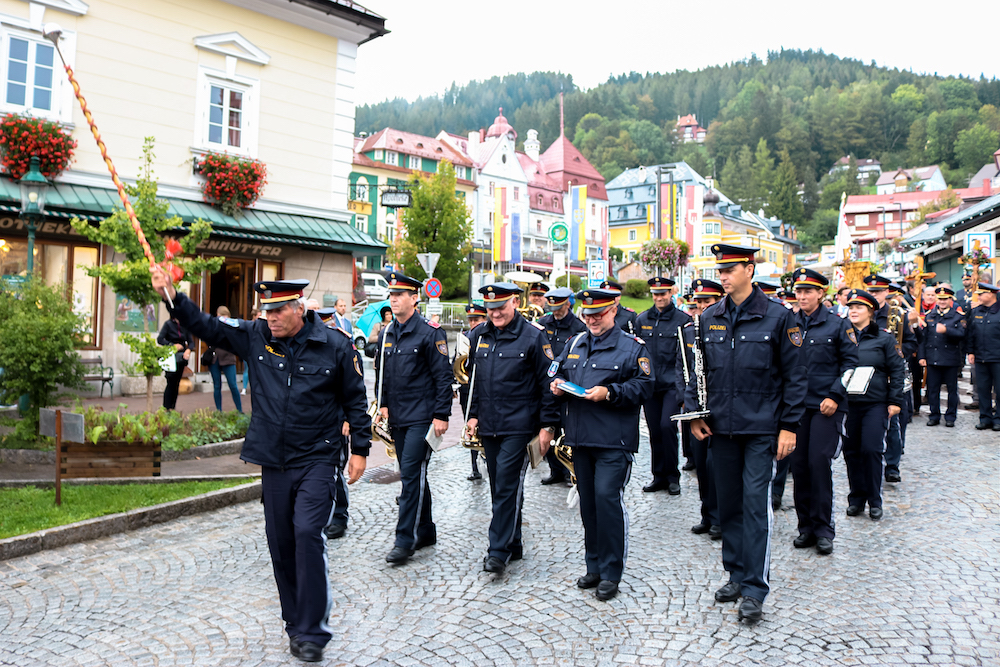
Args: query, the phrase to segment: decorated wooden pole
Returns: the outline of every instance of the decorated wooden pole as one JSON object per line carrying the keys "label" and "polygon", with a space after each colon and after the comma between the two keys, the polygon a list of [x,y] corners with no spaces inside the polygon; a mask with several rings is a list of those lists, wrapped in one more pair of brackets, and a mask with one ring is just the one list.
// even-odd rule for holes
{"label": "decorated wooden pole", "polygon": [[[118,192],[120,198],[145,255],[149,262],[151,269],[156,266],[156,261],[122,183],[105,145],[70,65],[66,62],[59,46],[59,40],[62,30],[57,24],[50,23],[43,26],[43,35],[53,43],[63,65],[81,108]],[[174,305],[168,294],[164,295],[172,309]]]}

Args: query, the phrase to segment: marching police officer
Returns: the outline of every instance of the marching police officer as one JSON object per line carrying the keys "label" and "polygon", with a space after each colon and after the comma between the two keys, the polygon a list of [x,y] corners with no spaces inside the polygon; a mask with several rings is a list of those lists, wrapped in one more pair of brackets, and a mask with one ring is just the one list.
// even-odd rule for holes
{"label": "marching police officer", "polygon": [[[694,461],[699,490],[701,521],[690,529],[695,534],[708,534],[712,540],[721,539],[722,534],[718,509],[718,500],[712,467],[711,436],[702,440],[690,438],[692,457]],[[724,294],[723,287],[717,282],[697,277],[692,283],[693,290],[692,297],[694,308],[692,315],[700,315],[710,306],[718,302]],[[687,357],[686,361],[687,375],[689,379],[695,374],[695,364],[693,351],[694,341],[694,324],[690,322],[684,325],[682,347]],[[675,385],[683,401],[686,390],[684,357],[678,353],[675,369]],[[695,410],[695,406],[686,402],[682,408],[686,411]],[[689,435],[691,427],[686,422],[683,427]]]}
{"label": "marching police officer", "polygon": [[796,448],[790,457],[799,535],[792,541],[795,548],[814,546],[821,555],[832,554],[835,535],[833,512],[834,500],[832,460],[839,455],[842,444],[841,436],[848,407],[846,391],[841,379],[844,373],[858,365],[857,339],[851,324],[831,313],[821,302],[830,280],[812,269],[800,268],[794,274],[794,288],[800,309],[797,315],[797,323],[801,331],[804,363],[808,371],[808,387],[805,399],[805,411],[796,439]]}
{"label": "marching police officer", "polygon": [[636,321],[637,315],[634,310],[623,306],[620,303],[623,288],[621,284],[615,281],[609,279],[601,282],[600,289],[616,291],[616,304],[615,325],[631,335],[637,335]]}
{"label": "marching police officer", "polygon": [[[586,325],[572,312],[570,299],[573,295],[572,290],[564,287],[551,290],[545,296],[546,304],[545,308],[547,313],[537,321],[543,328],[547,339],[550,343],[553,356],[559,357],[568,341],[574,336],[586,330]],[[550,469],[550,475],[541,480],[541,484],[548,485],[560,483],[569,479],[568,470],[558,461],[554,451],[550,448],[545,457]]]}
{"label": "marching police officer", "polygon": [[[718,602],[734,601],[742,595],[738,618],[754,623],[762,618],[762,605],[769,591],[768,577],[772,512],[769,495],[776,459],[783,459],[794,451],[797,431],[803,415],[807,381],[801,358],[802,337],[793,312],[769,299],[751,284],[756,248],[725,244],[712,245],[726,297],[701,315],[701,327],[704,335],[709,417],[692,421],[691,432],[699,440],[711,435],[723,541],[723,564],[731,579],[714,594]],[[688,385],[685,404],[696,404],[694,379]]]}
{"label": "marching police officer", "polygon": [[340,435],[345,414],[351,429],[352,453],[348,467],[349,483],[357,482],[363,472],[370,448],[371,422],[365,410],[365,388],[358,359],[353,353],[350,338],[323,325],[301,300],[307,280],[267,281],[254,284],[269,319],[249,321],[209,316],[183,294],[175,291],[166,272],[157,266],[152,269],[152,288],[173,301],[172,315],[204,342],[235,353],[250,364],[254,381],[254,408],[240,458],[262,466],[262,491],[266,534],[291,652],[301,660],[319,662],[332,633],[327,621],[332,602],[328,580],[325,530],[334,506],[336,463],[341,448]]}
{"label": "marching police officer", "polygon": [[993,400],[994,393],[1000,399],[1000,302],[997,295],[1000,290],[997,286],[981,281],[977,286],[981,304],[973,309],[970,316],[967,338],[968,361],[975,366],[978,389],[980,419],[975,429],[982,430],[990,428],[994,431],[1000,431],[1000,407]]}
{"label": "marching police officer", "polygon": [[488,322],[477,329],[472,337],[472,371],[476,378],[470,384],[471,397],[467,429],[470,436],[477,431],[485,450],[491,487],[493,514],[489,530],[489,548],[482,567],[486,572],[501,574],[511,560],[519,560],[522,556],[521,516],[524,477],[529,463],[528,441],[537,434],[542,453],[546,453],[559,421],[546,372],[554,357],[541,327],[519,316],[514,304],[521,288],[512,283],[495,283],[480,288],[489,315]]}
{"label": "marching police officer", "polygon": [[940,422],[940,397],[941,385],[945,384],[948,390],[947,409],[945,416],[945,425],[952,428],[955,424],[959,400],[958,391],[958,373],[962,364],[961,347],[966,334],[966,319],[960,311],[953,307],[954,290],[944,285],[935,288],[937,306],[926,315],[926,326],[918,354],[921,366],[927,366],[927,399],[930,411],[927,426],[937,426]]}
{"label": "marching police officer", "polygon": [[540,312],[545,312],[546,301],[546,295],[549,290],[548,286],[541,282],[530,283],[528,290],[528,302],[532,305],[537,307]]}
{"label": "marching police officer", "polygon": [[431,430],[438,437],[446,432],[452,404],[451,371],[445,333],[436,324],[425,319],[416,310],[422,283],[399,272],[390,272],[386,277],[389,288],[389,299],[394,319],[381,330],[375,354],[376,387],[380,402],[379,409],[391,428],[401,475],[401,489],[394,547],[386,556],[386,562],[404,565],[416,550],[436,543],[436,528],[432,518],[432,501],[427,475],[427,467],[432,451],[427,440]]}
{"label": "marching police officer", "polygon": [[[474,330],[486,321],[486,308],[478,303],[467,304],[465,308],[469,329],[461,333],[470,341],[470,360],[471,358],[471,342]],[[481,480],[482,476],[478,466],[479,451],[472,449],[470,453],[471,457],[471,472],[467,479],[473,481]],[[469,384],[460,384],[458,390],[461,409],[463,416],[468,409],[469,389]],[[466,360],[466,369],[471,361]]]}
{"label": "marching police officer", "polygon": [[670,420],[671,416],[680,412],[684,397],[676,391],[674,371],[679,346],[678,339],[678,330],[691,320],[690,316],[676,308],[671,299],[675,280],[664,277],[652,277],[647,281],[655,305],[639,315],[636,320],[639,335],[646,345],[647,355],[651,360],[656,371],[654,389],[650,398],[643,406],[650,437],[652,481],[642,488],[644,492],[654,492],[666,489],[670,495],[680,495],[680,481],[677,424]]}
{"label": "marching police officer", "polygon": [[[583,589],[596,588],[597,599],[608,600],[616,596],[626,560],[628,539],[628,515],[622,499],[639,441],[638,423],[639,409],[652,393],[654,375],[651,360],[641,339],[624,333],[614,322],[614,291],[595,289],[578,292],[582,314],[587,323],[588,332],[579,334],[567,346],[549,373],[555,377],[549,387],[561,403],[566,443],[573,448],[573,461],[580,497],[580,509],[585,532],[586,574],[577,580],[577,586]],[[566,380],[586,390],[582,397],[571,396],[558,387]]]}
{"label": "marching police officer", "polygon": [[[905,447],[907,426],[912,416],[912,393],[906,390],[900,413],[890,419],[886,435],[885,466],[884,477],[886,482],[895,483],[901,482],[901,478],[899,466]],[[915,360],[916,347],[914,341],[919,345],[919,339],[909,323],[909,308],[905,298],[905,289],[899,283],[890,283],[885,300],[886,310],[894,306],[900,309],[903,319],[903,339],[909,342],[906,349],[913,355],[909,358]],[[897,346],[902,354],[902,345],[897,341]],[[909,374],[909,363],[904,370]],[[908,338],[907,329],[913,334]],[[890,331],[894,336],[896,331]]]}

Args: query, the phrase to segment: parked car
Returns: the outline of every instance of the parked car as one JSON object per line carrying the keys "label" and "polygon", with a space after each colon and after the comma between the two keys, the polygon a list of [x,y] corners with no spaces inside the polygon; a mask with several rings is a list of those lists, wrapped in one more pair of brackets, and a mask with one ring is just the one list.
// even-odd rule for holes
{"label": "parked car", "polygon": [[382,310],[390,308],[388,299],[374,303],[370,303],[354,325],[355,345],[357,349],[363,349],[372,330],[375,324],[382,320]]}
{"label": "parked car", "polygon": [[380,301],[388,298],[388,283],[382,275],[378,273],[367,273],[362,273],[362,280],[366,296],[371,301],[375,300]]}

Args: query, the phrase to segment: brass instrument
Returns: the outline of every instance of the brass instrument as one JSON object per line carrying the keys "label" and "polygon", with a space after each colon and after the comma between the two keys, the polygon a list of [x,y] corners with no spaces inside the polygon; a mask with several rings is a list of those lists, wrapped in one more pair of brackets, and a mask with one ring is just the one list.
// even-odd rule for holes
{"label": "brass instrument", "polygon": [[517,285],[523,290],[520,296],[519,305],[516,309],[525,319],[534,322],[545,314],[542,308],[528,301],[528,292],[531,284],[542,281],[542,276],[532,272],[518,271],[512,271],[504,274],[504,279]]}
{"label": "brass instrument", "polygon": [[[704,344],[701,333],[700,314],[693,317],[694,334],[693,343],[694,369],[694,377],[696,382],[697,400],[697,405],[691,410],[671,416],[672,421],[691,421],[709,416],[710,412],[707,408],[707,379],[705,370],[704,351]],[[683,365],[685,386],[689,383],[691,377],[687,362],[687,353],[685,349],[682,328],[678,326],[678,336]]]}
{"label": "brass instrument", "polygon": [[[923,315],[923,294],[924,284],[926,280],[933,280],[936,276],[936,272],[923,272],[924,261],[923,257],[919,256],[916,259],[917,267],[913,274],[907,277],[907,280],[913,280],[916,294],[915,301],[915,308],[918,324],[922,327],[926,325],[925,319]],[[927,369],[924,365],[922,372],[921,388],[926,388],[926,383]]]}
{"label": "brass instrument", "polygon": [[381,414],[379,410],[377,401],[373,401],[370,406],[367,412],[372,420],[372,432],[375,437],[383,442],[386,448],[386,455],[393,459],[397,459],[393,439],[387,421]]}
{"label": "brass instrument", "polygon": [[[897,352],[902,358],[902,343],[905,331],[905,322],[906,312],[893,299],[889,304],[889,310],[887,318],[887,325],[889,330],[895,338],[895,345]],[[911,391],[913,379],[908,364],[904,362],[904,374],[903,392]]]}
{"label": "brass instrument", "polygon": [[579,495],[573,460],[573,451],[571,446],[564,444],[565,432],[563,431],[557,439],[552,444],[553,452],[556,458],[568,471],[570,475],[571,487],[567,497],[567,507],[571,508],[575,506],[579,499]]}
{"label": "brass instrument", "polygon": [[[484,447],[478,435],[478,426],[469,435],[467,427],[463,427],[462,436],[460,444],[467,449],[474,450],[480,452],[481,456],[485,456],[485,452]],[[464,414],[466,425],[469,419],[469,411],[471,407],[472,397],[475,386],[476,367],[473,365],[472,374],[468,380],[469,386],[469,390],[468,401],[465,407]]]}
{"label": "brass instrument", "polygon": [[464,333],[460,331],[456,343],[456,354],[453,363],[453,371],[455,382],[460,385],[465,385],[469,383],[468,365],[471,343]]}

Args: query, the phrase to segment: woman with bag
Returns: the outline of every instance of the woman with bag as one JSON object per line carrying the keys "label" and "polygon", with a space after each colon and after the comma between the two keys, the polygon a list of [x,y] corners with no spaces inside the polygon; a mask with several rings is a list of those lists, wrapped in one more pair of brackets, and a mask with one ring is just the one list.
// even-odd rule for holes
{"label": "woman with bag", "polygon": [[879,328],[872,315],[879,307],[874,296],[864,290],[852,289],[847,299],[848,315],[858,347],[858,365],[850,379],[846,381],[849,409],[846,424],[847,438],[843,448],[850,489],[846,514],[853,517],[862,514],[868,503],[870,520],[877,521],[883,517],[881,489],[886,435],[890,418],[899,413],[903,402],[904,363],[893,335]]}
{"label": "woman with bag", "polygon": [[182,378],[184,369],[187,365],[193,348],[193,340],[189,332],[184,329],[176,319],[169,319],[162,327],[157,340],[158,345],[173,345],[175,349],[175,360],[176,366],[174,370],[165,372],[165,376],[167,385],[164,391],[163,407],[169,410],[175,409],[179,385]]}
{"label": "woman with bag", "polygon": [[[203,355],[202,360],[203,365],[207,364],[213,380],[214,398],[217,410],[222,412],[222,386],[221,377],[224,373],[232,395],[233,401],[238,412],[242,413],[242,407],[239,389],[237,383],[236,370],[237,356],[231,352],[220,348],[209,347]],[[222,318],[231,318],[231,314],[227,306],[220,306],[217,310],[217,317]]]}

